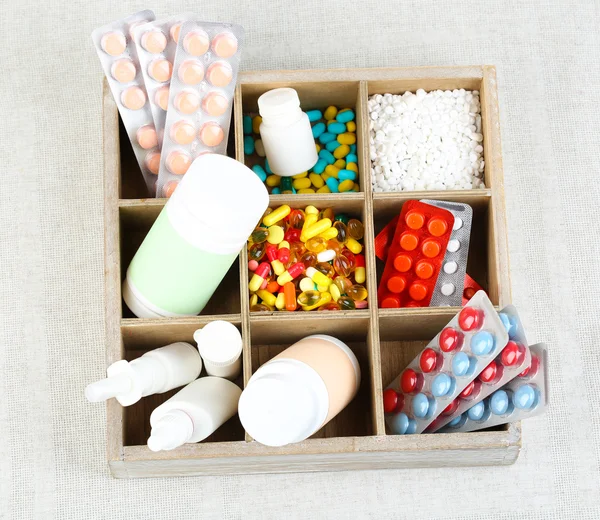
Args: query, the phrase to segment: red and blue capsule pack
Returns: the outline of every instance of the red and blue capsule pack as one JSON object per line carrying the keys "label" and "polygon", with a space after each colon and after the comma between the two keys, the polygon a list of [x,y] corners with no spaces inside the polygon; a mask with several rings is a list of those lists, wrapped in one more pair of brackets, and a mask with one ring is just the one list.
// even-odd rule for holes
{"label": "red and blue capsule pack", "polygon": [[540,343],[529,347],[531,355],[531,363],[523,372],[485,399],[474,405],[443,428],[439,429],[440,433],[466,432],[474,431],[525,419],[541,414],[548,405],[548,379],[547,348],[545,344]]}
{"label": "red and blue capsule pack", "polygon": [[446,326],[386,389],[383,394],[387,425],[391,434],[410,434],[423,432],[435,419],[464,389],[504,348],[508,341],[508,333],[493,305],[485,293],[480,290],[470,301]]}
{"label": "red and blue capsule pack", "polygon": [[510,305],[500,311],[499,315],[508,333],[509,340],[506,346],[458,396],[436,419],[428,428],[427,432],[436,432],[500,388],[523,372],[531,363],[531,356],[525,335],[524,329],[514,306]]}

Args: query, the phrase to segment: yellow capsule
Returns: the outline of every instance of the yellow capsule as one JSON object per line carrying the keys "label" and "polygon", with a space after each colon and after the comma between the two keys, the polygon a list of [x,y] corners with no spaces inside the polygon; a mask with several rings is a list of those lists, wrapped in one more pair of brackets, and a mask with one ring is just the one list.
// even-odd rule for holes
{"label": "yellow capsule", "polygon": [[304,311],[310,311],[327,304],[327,303],[331,302],[332,298],[329,292],[323,292],[325,293],[321,293],[320,298],[315,304],[308,306],[304,306],[302,307]]}
{"label": "yellow capsule", "polygon": [[306,171],[299,174],[292,176],[293,179],[300,179],[304,178],[308,176],[308,172]]}
{"label": "yellow capsule", "polygon": [[321,297],[320,292],[313,290],[308,290],[310,291],[305,291],[300,294],[297,299],[298,304],[303,307],[308,306],[312,306],[318,303]]}
{"label": "yellow capsule", "polygon": [[339,169],[345,169],[346,165],[346,161],[342,159],[337,159],[333,165],[333,166]]}
{"label": "yellow capsule", "polygon": [[273,174],[273,175],[268,176],[266,180],[266,184],[271,187],[275,187],[280,185],[281,179],[281,177],[277,175]]}
{"label": "yellow capsule", "polygon": [[315,143],[315,145],[317,153],[319,153],[321,150],[321,146],[317,143]]}
{"label": "yellow capsule", "polygon": [[323,186],[324,182],[320,175],[315,173],[312,173],[308,175],[312,184],[315,188],[319,188]]}
{"label": "yellow capsule", "polygon": [[323,181],[327,181],[331,176],[328,174],[324,172],[321,175],[321,179],[322,177]]}
{"label": "yellow capsule", "polygon": [[355,182],[354,185],[353,189],[351,190],[354,192],[359,192],[359,184]]}
{"label": "yellow capsule", "polygon": [[282,227],[274,225],[268,228],[268,233],[267,242],[276,245],[282,242],[284,237],[285,233]]}
{"label": "yellow capsule", "polygon": [[312,280],[312,279],[308,277],[304,277],[299,283],[299,287],[302,292],[311,291],[315,289],[315,284]]}
{"label": "yellow capsule", "polygon": [[262,117],[258,115],[253,118],[252,123],[252,128],[254,133],[259,134],[260,132],[260,125],[262,122]]}
{"label": "yellow capsule", "polygon": [[306,274],[312,279],[312,281],[319,285],[327,287],[332,284],[332,280],[327,276],[313,267],[311,267],[306,270]]}
{"label": "yellow capsule", "polygon": [[327,218],[324,218],[313,224],[308,227],[304,233],[305,239],[307,240],[320,234],[324,232],[332,226],[331,220]]}
{"label": "yellow capsule", "polygon": [[346,127],[348,132],[355,132],[356,130],[356,124],[354,121],[350,121],[346,123]]}
{"label": "yellow capsule", "polygon": [[336,159],[341,159],[347,156],[350,152],[350,148],[351,147],[346,144],[341,144],[338,148],[334,150],[333,154]]}
{"label": "yellow capsule", "polygon": [[317,190],[317,193],[331,193],[331,192],[330,188],[326,185]]}
{"label": "yellow capsule", "polygon": [[314,224],[318,221],[318,214],[310,213],[307,211],[310,206],[305,209],[305,220],[301,231],[300,240],[305,243],[308,238],[305,237],[305,234],[309,227]]}
{"label": "yellow capsule", "polygon": [[357,267],[354,272],[355,280],[358,284],[362,284],[365,282],[366,278],[366,271],[365,267]]}
{"label": "yellow capsule", "polygon": [[311,180],[308,178],[298,178],[300,179],[295,179],[293,182],[293,187],[297,190],[305,189],[310,187],[311,185]]}
{"label": "yellow capsule", "polygon": [[251,307],[258,304],[258,297],[256,293],[255,293],[251,295],[249,303]]}
{"label": "yellow capsule", "polygon": [[300,194],[314,194],[316,193],[314,189],[310,188],[304,188],[306,189],[301,189],[297,190],[297,193]]}
{"label": "yellow capsule", "polygon": [[280,192],[282,193],[280,194],[293,194],[293,191],[289,190],[285,190]]}
{"label": "yellow capsule", "polygon": [[284,265],[280,260],[276,259],[271,262],[271,266],[273,269],[274,273],[278,276],[284,273],[286,269]]}
{"label": "yellow capsule", "polygon": [[265,289],[264,289],[256,292],[256,293],[266,305],[268,305],[272,307],[275,306],[276,301],[276,297],[274,294],[270,293]]}
{"label": "yellow capsule", "polygon": [[328,286],[324,285],[317,285],[317,289],[318,291],[323,293],[328,291]]}
{"label": "yellow capsule", "polygon": [[366,299],[368,294],[367,290],[364,286],[357,284],[350,286],[346,294],[351,297],[355,301],[361,301]]}
{"label": "yellow capsule", "polygon": [[336,238],[338,233],[338,229],[333,226],[322,233],[321,233],[317,236],[327,240],[328,240]]}
{"label": "yellow capsule", "polygon": [[324,119],[328,121],[334,120],[337,115],[338,111],[338,109],[334,106],[330,106],[325,110],[324,115]]}
{"label": "yellow capsule", "polygon": [[358,167],[356,163],[352,162],[351,162],[347,164],[346,169],[358,173]]}
{"label": "yellow capsule", "polygon": [[317,215],[319,214],[319,210],[314,206],[310,205],[306,207],[304,211],[306,215],[314,214]]}
{"label": "yellow capsule", "polygon": [[332,177],[333,177],[337,179],[338,177],[339,169],[337,168],[333,165],[327,165],[325,169],[325,173]]}
{"label": "yellow capsule", "polygon": [[351,237],[347,237],[345,245],[352,253],[357,254],[361,253],[361,252],[363,248],[361,244],[353,238]]}
{"label": "yellow capsule", "polygon": [[334,302],[337,302],[341,295],[339,288],[335,284],[331,284],[329,288],[329,291],[331,295]]}
{"label": "yellow capsule", "polygon": [[282,205],[273,211],[263,218],[263,223],[268,227],[272,226],[272,225],[286,217],[291,211],[290,205]]}
{"label": "yellow capsule", "polygon": [[338,186],[338,190],[341,192],[346,192],[351,191],[354,185],[353,181],[349,179],[342,181]]}
{"label": "yellow capsule", "polygon": [[337,141],[343,145],[348,145],[355,144],[356,142],[356,135],[348,132],[340,134],[337,137]]}
{"label": "yellow capsule", "polygon": [[285,307],[285,296],[283,292],[278,294],[276,298],[275,307],[279,310],[283,310]]}

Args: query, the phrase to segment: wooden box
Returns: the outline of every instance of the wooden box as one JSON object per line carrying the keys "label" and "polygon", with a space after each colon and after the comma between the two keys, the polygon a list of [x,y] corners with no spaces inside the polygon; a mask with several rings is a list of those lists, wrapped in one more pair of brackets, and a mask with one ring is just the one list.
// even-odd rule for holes
{"label": "wooden box", "polygon": [[[250,314],[248,310],[247,257],[244,249],[201,316],[190,318],[136,319],[121,301],[121,283],[133,255],[165,203],[165,199],[143,199],[145,188],[125,133],[120,132],[117,110],[108,88],[104,89],[106,340],[107,365],[123,358],[133,359],[154,348],[179,340],[192,342],[193,332],[215,318],[227,320],[239,327],[243,336],[243,377],[237,382],[243,386],[258,367],[296,340],[313,333],[329,333],[347,341],[360,360],[364,376],[357,398],[336,418],[305,442],[280,448],[264,447],[246,436],[236,416],[204,442],[154,454],[146,446],[151,411],[175,392],[149,397],[124,410],[113,398],[107,402],[108,461],[113,475],[120,478],[208,474],[258,473],[443,466],[497,465],[514,463],[520,450],[521,432],[519,423],[477,433],[386,436],[381,391],[458,310],[454,308],[377,309],[375,304],[378,279],[384,266],[374,257],[373,238],[409,199],[432,198],[469,203],[475,210],[468,272],[483,285],[495,305],[502,306],[511,302],[496,78],[494,66],[250,72],[241,74],[235,95],[234,118],[230,140],[231,154],[243,162],[242,113],[257,111],[257,96],[274,87],[291,86],[299,92],[303,109],[324,108],[331,104],[356,109],[360,184],[360,193],[317,195],[271,195],[271,205],[333,207],[364,219],[367,269],[371,308],[347,312]],[[372,194],[371,187],[367,115],[367,97],[375,93],[401,93],[421,88],[426,90],[463,88],[481,90],[486,189],[459,191],[433,191]]]}

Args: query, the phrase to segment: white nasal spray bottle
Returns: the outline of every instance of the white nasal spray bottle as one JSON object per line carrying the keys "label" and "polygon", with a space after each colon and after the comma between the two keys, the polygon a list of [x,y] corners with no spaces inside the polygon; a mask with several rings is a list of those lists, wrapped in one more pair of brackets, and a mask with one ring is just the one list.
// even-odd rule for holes
{"label": "white nasal spray bottle", "polygon": [[128,406],[137,402],[143,397],[154,394],[161,393],[183,386],[198,378],[202,369],[202,360],[196,348],[189,343],[177,342],[146,353],[142,356],[131,361],[121,360],[110,365],[107,369],[107,378],[95,382],[88,385],[85,390],[85,396],[91,402],[99,402],[115,397],[122,406]]}

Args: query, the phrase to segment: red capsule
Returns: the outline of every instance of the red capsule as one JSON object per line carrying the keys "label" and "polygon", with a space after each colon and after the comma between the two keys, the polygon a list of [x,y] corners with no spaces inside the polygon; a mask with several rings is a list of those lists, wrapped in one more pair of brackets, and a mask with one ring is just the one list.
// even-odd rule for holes
{"label": "red capsule", "polygon": [[450,352],[462,346],[464,335],[460,332],[451,327],[446,327],[441,332],[438,341],[440,349],[444,352]]}
{"label": "red capsule", "polygon": [[489,383],[493,381],[496,377],[497,372],[498,368],[496,361],[492,360],[482,371],[479,375],[479,380],[485,383]]}
{"label": "red capsule", "polygon": [[268,262],[261,262],[255,271],[255,275],[257,275],[262,278],[266,278],[268,277],[270,273],[271,267]]}
{"label": "red capsule", "polygon": [[483,314],[482,310],[472,307],[466,307],[461,310],[458,318],[458,322],[461,329],[465,331],[474,331],[480,328],[482,324],[483,320]]}
{"label": "red capsule", "polygon": [[437,365],[437,352],[430,348],[426,348],[421,354],[419,362],[421,370],[425,373],[428,373],[434,371]]}
{"label": "red capsule", "polygon": [[284,264],[285,264],[289,261],[290,255],[290,249],[286,247],[283,247],[278,249],[277,254],[277,259],[283,263]]}
{"label": "red capsule", "polygon": [[273,245],[269,245],[266,250],[267,258],[268,258],[270,262],[272,262],[277,259],[277,247]]}
{"label": "red capsule", "polygon": [[302,262],[297,262],[288,268],[287,272],[294,278],[298,277],[301,274],[305,271],[305,266]]}
{"label": "red capsule", "polygon": [[361,254],[357,254],[359,255],[355,255],[356,263],[356,267],[365,267],[365,256]]}
{"label": "red capsule", "polygon": [[411,393],[416,389],[418,380],[416,372],[412,369],[408,368],[402,373],[400,383],[401,390],[405,393]]}

